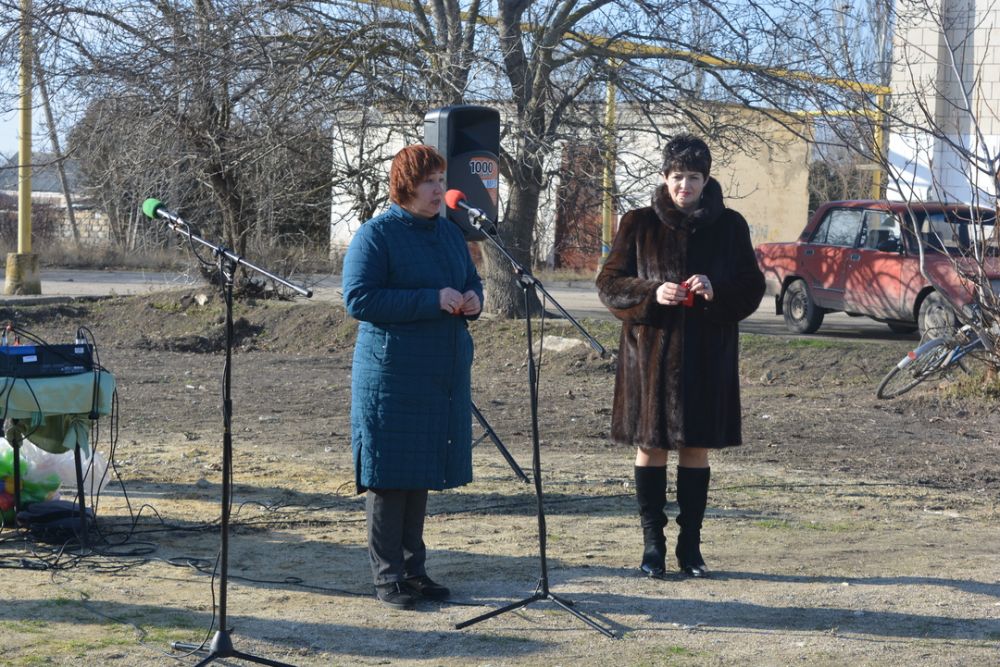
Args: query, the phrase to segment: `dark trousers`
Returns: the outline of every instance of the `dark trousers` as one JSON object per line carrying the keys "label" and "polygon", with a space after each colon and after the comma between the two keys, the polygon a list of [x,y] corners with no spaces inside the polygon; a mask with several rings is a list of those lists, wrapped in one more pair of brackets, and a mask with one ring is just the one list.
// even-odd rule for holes
{"label": "dark trousers", "polygon": [[401,581],[407,578],[425,575],[426,548],[422,538],[428,494],[428,490],[390,490],[368,489],[366,497],[366,511],[369,554],[374,583],[378,585]]}

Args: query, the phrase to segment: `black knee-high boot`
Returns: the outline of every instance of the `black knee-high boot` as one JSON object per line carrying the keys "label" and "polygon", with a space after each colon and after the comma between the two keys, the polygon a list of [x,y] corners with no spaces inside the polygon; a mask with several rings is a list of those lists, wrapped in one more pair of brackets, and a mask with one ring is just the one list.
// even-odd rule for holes
{"label": "black knee-high boot", "polygon": [[677,466],[677,499],[679,511],[676,521],[680,528],[675,553],[679,567],[686,575],[694,577],[708,577],[708,570],[700,551],[700,532],[706,507],[711,468],[690,468]]}
{"label": "black knee-high boot", "polygon": [[664,510],[666,503],[666,466],[648,467],[634,466],[636,496],[639,507],[640,519],[643,532],[644,548],[640,569],[650,577],[659,577],[665,575],[666,542],[665,544],[664,530],[667,520]]}

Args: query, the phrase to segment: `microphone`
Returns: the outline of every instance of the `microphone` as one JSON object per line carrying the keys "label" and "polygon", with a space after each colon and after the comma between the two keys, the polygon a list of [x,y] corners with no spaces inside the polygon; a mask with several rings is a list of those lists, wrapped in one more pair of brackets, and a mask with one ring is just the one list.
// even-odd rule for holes
{"label": "microphone", "polygon": [[469,214],[470,220],[476,228],[491,234],[496,232],[495,222],[483,211],[468,204],[465,194],[461,191],[456,189],[446,191],[445,200],[447,207],[453,210],[462,209],[466,210]]}
{"label": "microphone", "polygon": [[169,210],[162,206],[161,202],[157,199],[153,198],[148,198],[143,202],[142,209],[144,214],[151,219],[162,218],[172,223],[186,226],[189,224],[181,218],[178,214]]}

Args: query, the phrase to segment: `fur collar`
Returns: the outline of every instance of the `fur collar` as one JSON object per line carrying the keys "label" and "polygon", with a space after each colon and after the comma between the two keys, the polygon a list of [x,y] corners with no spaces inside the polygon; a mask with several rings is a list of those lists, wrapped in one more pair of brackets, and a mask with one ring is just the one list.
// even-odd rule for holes
{"label": "fur collar", "polygon": [[710,176],[703,190],[700,207],[688,215],[678,209],[669,195],[666,184],[661,183],[653,193],[652,206],[659,219],[664,223],[672,227],[693,230],[710,225],[718,219],[724,210],[722,191],[718,182]]}

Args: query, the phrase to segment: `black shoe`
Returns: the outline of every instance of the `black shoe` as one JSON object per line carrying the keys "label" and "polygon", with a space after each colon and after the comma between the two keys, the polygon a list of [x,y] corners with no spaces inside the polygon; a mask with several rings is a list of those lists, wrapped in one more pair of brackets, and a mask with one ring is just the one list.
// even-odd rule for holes
{"label": "black shoe", "polygon": [[665,578],[666,572],[664,567],[660,567],[657,565],[653,565],[643,562],[640,566],[640,570],[646,575],[651,578]]}
{"label": "black shoe", "polygon": [[708,567],[704,563],[698,564],[685,564],[679,562],[679,566],[682,572],[686,575],[693,578],[707,578],[710,577]]}
{"label": "black shoe", "polygon": [[676,521],[680,528],[675,553],[679,568],[685,575],[696,578],[704,578],[710,576],[700,551],[701,532],[707,501],[707,496],[710,478],[710,468],[691,468],[677,466],[677,499],[679,511]]}
{"label": "black shoe", "polygon": [[404,589],[413,595],[433,600],[443,600],[449,598],[450,592],[448,588],[435,582],[425,575],[415,576],[402,581]]}
{"label": "black shoe", "polygon": [[662,538],[662,531],[661,529],[659,539],[644,545],[644,550],[640,570],[648,576],[654,578],[663,578],[666,573],[665,566],[666,548]]}
{"label": "black shoe", "polygon": [[700,552],[699,544],[684,543],[684,540],[679,540],[676,552],[678,566],[681,571],[686,575],[693,578],[705,578],[709,577],[709,571]]}
{"label": "black shoe", "polygon": [[375,585],[377,599],[384,604],[395,609],[409,609],[414,605],[415,599],[407,589],[399,582],[392,582],[385,584]]}
{"label": "black shoe", "polygon": [[666,573],[665,569],[666,549],[664,530],[667,520],[664,510],[666,503],[666,468],[636,466],[634,470],[636,495],[638,503],[643,537],[643,552],[640,570],[649,577],[662,578]]}

